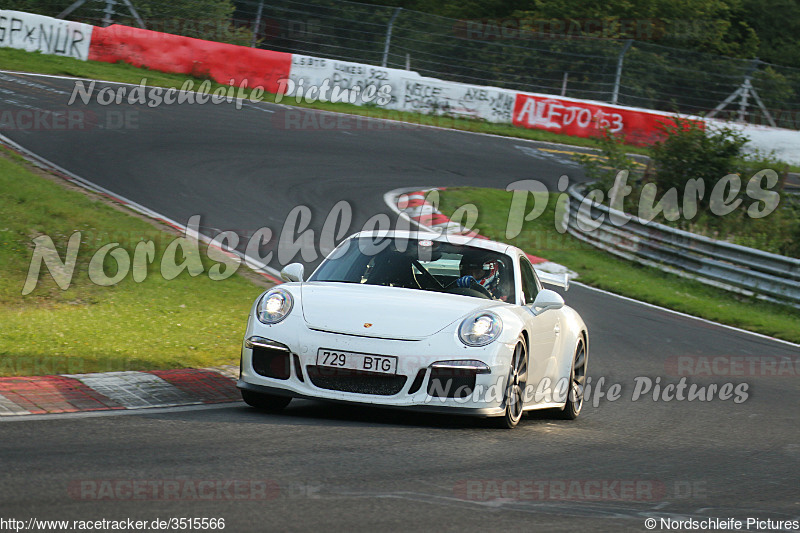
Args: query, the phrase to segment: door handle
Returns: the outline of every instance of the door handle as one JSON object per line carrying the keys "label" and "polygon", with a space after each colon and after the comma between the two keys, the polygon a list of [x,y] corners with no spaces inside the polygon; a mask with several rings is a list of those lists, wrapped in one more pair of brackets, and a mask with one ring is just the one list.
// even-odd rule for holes
{"label": "door handle", "polygon": [[560,332],[560,325],[558,324],[556,324],[553,330],[555,335],[558,335]]}

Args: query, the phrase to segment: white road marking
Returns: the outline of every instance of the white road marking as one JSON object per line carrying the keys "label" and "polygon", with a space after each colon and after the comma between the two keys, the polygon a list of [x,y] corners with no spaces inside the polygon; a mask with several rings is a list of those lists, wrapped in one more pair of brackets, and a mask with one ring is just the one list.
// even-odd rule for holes
{"label": "white road marking", "polygon": [[188,405],[200,403],[197,399],[193,398],[178,388],[159,377],[148,373],[131,371],[115,372],[85,374],[63,375],[78,380],[96,392],[103,395],[128,409]]}
{"label": "white road marking", "polygon": [[236,401],[223,403],[194,405],[171,407],[159,407],[135,409],[123,409],[111,410],[89,411],[69,413],[40,414],[21,416],[8,416],[0,417],[0,424],[7,422],[23,422],[47,420],[57,420],[81,418],[88,418],[131,415],[143,415],[158,414],[219,409],[244,406],[243,402]]}
{"label": "white road marking", "polygon": [[0,394],[0,419],[7,417],[13,417],[19,415],[26,415],[31,413],[24,409],[4,396]]}
{"label": "white road marking", "polygon": [[275,113],[275,111],[271,110],[252,104],[245,103],[243,106],[244,107],[255,109],[263,112],[270,113]]}
{"label": "white road marking", "polygon": [[580,286],[598,292],[634,303],[687,318],[739,332],[755,336],[767,340],[773,341],[794,347],[800,348],[800,344],[789,341],[750,331],[699,317],[653,304],[641,301],[587,285],[577,281],[571,281],[571,284]]}
{"label": "white road marking", "polygon": [[539,150],[536,148],[528,146],[514,145],[514,148],[516,148],[526,155],[541,161],[553,162],[566,167],[575,168],[579,168],[582,166],[577,162],[575,161],[569,156]]}

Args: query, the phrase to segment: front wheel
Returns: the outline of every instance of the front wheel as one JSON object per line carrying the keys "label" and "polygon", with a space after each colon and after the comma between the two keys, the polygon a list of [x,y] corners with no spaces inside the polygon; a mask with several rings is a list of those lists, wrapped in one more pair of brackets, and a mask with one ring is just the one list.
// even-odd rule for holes
{"label": "front wheel", "polygon": [[579,415],[583,405],[584,399],[584,392],[586,381],[586,370],[587,354],[584,342],[582,338],[578,343],[574,357],[570,377],[570,389],[564,409],[555,413],[556,417],[561,419],[572,420],[576,419]]}
{"label": "front wheel", "polygon": [[258,393],[247,390],[241,390],[241,394],[244,401],[246,403],[250,406],[263,411],[275,412],[284,409],[291,402],[292,398],[287,396],[281,396]]}
{"label": "front wheel", "polygon": [[514,350],[513,356],[509,373],[505,396],[505,403],[506,407],[504,415],[493,419],[494,424],[498,427],[508,429],[512,429],[517,426],[523,415],[525,390],[527,383],[527,372],[528,358],[526,346],[523,339],[520,338]]}

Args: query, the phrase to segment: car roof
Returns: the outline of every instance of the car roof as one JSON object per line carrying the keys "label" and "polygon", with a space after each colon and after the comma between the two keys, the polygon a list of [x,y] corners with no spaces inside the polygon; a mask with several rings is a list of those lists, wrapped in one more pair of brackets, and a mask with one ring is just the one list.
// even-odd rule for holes
{"label": "car roof", "polygon": [[452,234],[443,234],[421,230],[419,231],[405,231],[396,230],[392,231],[364,231],[354,234],[350,238],[370,237],[373,238],[379,237],[386,238],[400,238],[418,240],[425,239],[437,242],[446,242],[456,245],[464,245],[486,250],[500,253],[511,256],[518,254],[525,255],[522,251],[511,245],[494,241],[487,239],[471,236]]}

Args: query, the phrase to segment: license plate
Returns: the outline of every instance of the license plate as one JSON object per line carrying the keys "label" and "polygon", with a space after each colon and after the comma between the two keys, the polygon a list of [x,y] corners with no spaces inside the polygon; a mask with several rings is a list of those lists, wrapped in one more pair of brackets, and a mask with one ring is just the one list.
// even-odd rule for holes
{"label": "license plate", "polygon": [[319,366],[323,366],[335,368],[343,368],[371,372],[390,374],[395,374],[397,370],[397,356],[391,356],[375,355],[320,348],[318,351],[316,363]]}

